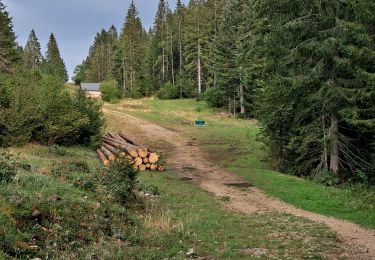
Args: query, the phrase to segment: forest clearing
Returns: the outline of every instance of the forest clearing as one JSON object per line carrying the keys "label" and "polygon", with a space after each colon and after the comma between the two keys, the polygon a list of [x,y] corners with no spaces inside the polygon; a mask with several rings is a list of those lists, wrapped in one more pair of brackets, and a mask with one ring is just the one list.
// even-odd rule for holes
{"label": "forest clearing", "polygon": [[197,259],[201,260],[244,259],[375,259],[375,2],[368,0],[291,1],[287,0],[166,0],[150,1],[116,0],[102,1],[82,0],[73,2],[36,0],[30,1],[0,0],[0,259],[91,259]]}

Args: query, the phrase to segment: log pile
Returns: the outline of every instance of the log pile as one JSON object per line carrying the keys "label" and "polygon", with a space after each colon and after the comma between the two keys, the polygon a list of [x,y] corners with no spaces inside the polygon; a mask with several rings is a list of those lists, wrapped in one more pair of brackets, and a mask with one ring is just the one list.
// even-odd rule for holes
{"label": "log pile", "polygon": [[108,133],[104,135],[102,144],[100,148],[96,151],[100,159],[105,166],[109,166],[111,162],[115,161],[117,157],[118,158],[126,158],[137,170],[144,171],[148,170],[153,171],[165,171],[165,167],[159,164],[160,160],[158,153],[137,142],[129,136],[122,132],[112,134],[114,133]]}

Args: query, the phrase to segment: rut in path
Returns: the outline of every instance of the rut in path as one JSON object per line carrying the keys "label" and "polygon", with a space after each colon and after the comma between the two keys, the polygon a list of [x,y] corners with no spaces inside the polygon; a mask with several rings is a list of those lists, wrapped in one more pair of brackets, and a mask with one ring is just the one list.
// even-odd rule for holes
{"label": "rut in path", "polygon": [[126,118],[126,122],[141,130],[143,139],[155,140],[168,143],[173,147],[173,156],[167,157],[167,165],[183,177],[194,181],[204,189],[220,197],[228,196],[232,199],[225,206],[236,212],[248,213],[271,212],[287,213],[293,215],[306,218],[315,222],[325,224],[337,233],[339,239],[344,245],[346,251],[349,255],[349,259],[375,259],[375,230],[368,230],[348,221],[333,218],[310,212],[300,209],[274,198],[268,197],[264,192],[257,188],[253,187],[249,187],[244,191],[233,186],[245,183],[242,178],[234,174],[219,168],[205,159],[205,155],[198,146],[194,146],[190,141],[180,135],[176,132],[157,125],[120,112],[105,109],[104,112],[124,118]]}

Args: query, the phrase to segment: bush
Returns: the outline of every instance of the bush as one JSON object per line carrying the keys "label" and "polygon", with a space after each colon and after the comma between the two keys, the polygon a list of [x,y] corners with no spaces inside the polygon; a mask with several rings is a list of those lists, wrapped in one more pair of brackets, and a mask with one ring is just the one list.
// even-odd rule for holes
{"label": "bush", "polygon": [[114,80],[107,80],[109,81],[105,81],[101,82],[100,87],[101,96],[104,101],[109,102],[114,102],[118,101],[121,97],[121,92],[117,84]]}
{"label": "bush", "polygon": [[85,93],[79,89],[75,96],[71,96],[59,79],[52,76],[45,76],[36,74],[28,75],[24,75],[19,72],[14,76],[6,81],[5,87],[8,94],[7,101],[1,101],[8,105],[0,108],[0,145],[22,145],[31,141],[35,141],[47,144],[59,144],[66,145],[95,143],[98,139],[100,135],[104,120],[100,111],[100,106],[95,100],[86,98]]}
{"label": "bush", "polygon": [[10,183],[18,172],[21,170],[25,170],[29,171],[30,170],[30,166],[24,163],[20,160],[14,156],[8,153],[2,153],[4,154],[0,154],[0,185]]}
{"label": "bush", "polygon": [[210,107],[219,108],[223,107],[225,106],[227,101],[226,98],[225,92],[223,90],[216,88],[210,88],[204,93],[203,97]]}
{"label": "bush", "polygon": [[108,191],[118,202],[122,203],[126,203],[133,195],[134,188],[135,188],[138,171],[134,169],[132,165],[131,166],[127,160],[119,159],[109,167],[103,179],[103,184],[107,187]]}
{"label": "bush", "polygon": [[179,94],[177,86],[173,86],[171,82],[168,82],[164,84],[158,92],[157,95],[158,98],[163,99],[175,99],[179,98]]}

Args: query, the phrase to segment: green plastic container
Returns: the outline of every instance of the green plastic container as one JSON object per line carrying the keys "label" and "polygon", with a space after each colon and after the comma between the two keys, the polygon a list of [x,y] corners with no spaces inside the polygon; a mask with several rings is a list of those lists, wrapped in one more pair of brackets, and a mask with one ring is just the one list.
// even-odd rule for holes
{"label": "green plastic container", "polygon": [[205,120],[199,119],[197,120],[195,120],[195,126],[205,126],[206,124]]}

